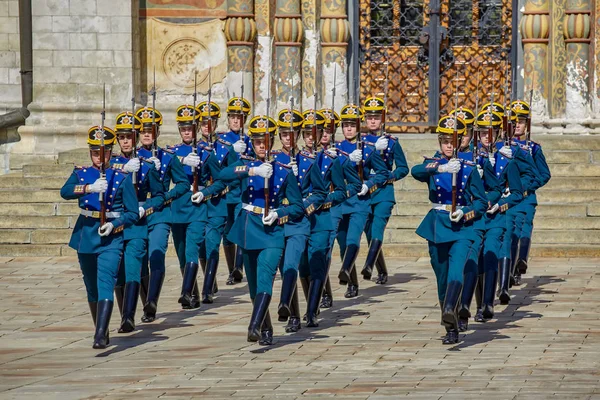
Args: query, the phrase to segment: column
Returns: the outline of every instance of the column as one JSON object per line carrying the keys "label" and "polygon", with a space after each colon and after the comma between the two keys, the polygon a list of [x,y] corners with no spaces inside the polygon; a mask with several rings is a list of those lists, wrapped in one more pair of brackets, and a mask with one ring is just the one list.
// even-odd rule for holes
{"label": "column", "polygon": [[[275,11],[274,2],[271,0],[255,0],[254,4],[257,34],[257,43],[254,61],[254,93],[253,114],[257,115],[266,113],[267,103],[267,99],[272,99],[272,93],[274,92],[273,75],[273,26]],[[271,101],[271,108],[268,112],[272,116],[275,114],[273,101]]]}
{"label": "column", "polygon": [[300,10],[300,0],[277,0],[277,7],[275,17],[274,27],[275,61],[274,65],[276,88],[276,110],[270,114],[275,115],[280,110],[289,106],[290,102],[290,96],[294,98],[295,108],[300,109],[302,96],[302,77],[301,73],[302,61],[302,49],[303,29]]}
{"label": "column", "polygon": [[302,3],[302,21],[304,29],[304,53],[302,63],[302,89],[303,93],[302,106],[303,110],[314,108],[316,98],[317,102],[317,108],[321,108],[324,99],[318,99],[318,90],[317,86],[320,81],[318,76],[321,72],[318,67],[320,58],[320,36],[318,30],[319,26],[317,25],[320,17],[320,10],[321,0],[304,0]]}
{"label": "column", "polygon": [[[320,30],[322,51],[321,60],[321,93],[320,97],[323,101],[322,107],[331,108],[333,104],[336,110],[340,110],[344,106],[347,101],[348,95],[348,86],[346,82],[347,68],[347,47],[350,34],[349,24],[346,13],[346,1],[334,2],[326,0],[321,0],[321,15]],[[332,99],[333,92],[332,89],[335,85],[335,100]]]}

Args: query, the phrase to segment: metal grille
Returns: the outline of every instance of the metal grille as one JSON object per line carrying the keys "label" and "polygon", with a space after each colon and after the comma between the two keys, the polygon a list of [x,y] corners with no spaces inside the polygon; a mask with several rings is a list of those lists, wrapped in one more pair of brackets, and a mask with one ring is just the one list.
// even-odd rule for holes
{"label": "metal grille", "polygon": [[[509,60],[511,37],[511,0],[361,0],[360,43],[362,52],[361,65],[360,98],[371,95],[384,97],[387,75],[388,126],[391,131],[402,132],[422,132],[430,130],[440,116],[429,110],[429,103],[439,102],[439,114],[447,113],[455,106],[454,95],[458,89],[460,105],[475,108],[478,70],[480,75],[479,90],[480,102],[488,98],[492,87],[498,100],[504,87],[504,70]],[[432,15],[439,19],[439,40],[430,47],[431,34],[438,29],[429,26]],[[439,58],[439,68],[431,68],[430,60]],[[429,54],[432,47],[437,54]],[[454,79],[458,70],[459,80]],[[434,82],[434,87],[430,88],[430,82]],[[495,76],[494,82],[490,79]]]}

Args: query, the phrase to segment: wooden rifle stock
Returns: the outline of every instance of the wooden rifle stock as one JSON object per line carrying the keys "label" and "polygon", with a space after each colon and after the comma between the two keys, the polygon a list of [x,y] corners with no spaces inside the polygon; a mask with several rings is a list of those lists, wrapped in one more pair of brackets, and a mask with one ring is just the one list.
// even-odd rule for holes
{"label": "wooden rifle stock", "polygon": [[[360,118],[356,118],[357,132],[358,137],[357,142],[357,149],[361,150],[362,153],[363,149],[363,141],[360,126]],[[364,171],[363,160],[361,159],[357,165],[358,169],[358,174],[361,181],[361,182],[364,181]]]}
{"label": "wooden rifle stock", "polygon": [[[457,206],[457,173],[453,173],[452,176],[452,206],[451,211],[453,214],[456,210]],[[453,147],[454,147],[452,160],[453,159],[457,159],[458,136],[458,133],[456,129],[455,129],[453,133]]]}

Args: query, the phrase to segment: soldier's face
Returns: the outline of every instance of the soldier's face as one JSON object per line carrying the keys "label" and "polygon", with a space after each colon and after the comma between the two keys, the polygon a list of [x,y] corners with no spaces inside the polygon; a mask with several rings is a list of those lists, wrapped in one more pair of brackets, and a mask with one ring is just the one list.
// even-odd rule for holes
{"label": "soldier's face", "polygon": [[[90,150],[90,154],[93,165],[97,168],[100,168],[102,163],[101,160],[100,153],[100,149],[97,150],[93,149],[95,150]],[[112,151],[107,148],[105,148],[104,157],[105,158],[104,162],[106,166],[108,166],[110,162]]]}
{"label": "soldier's face", "polygon": [[325,130],[327,131],[323,131],[323,133],[320,144],[325,145],[325,146],[330,144],[331,140],[331,134],[329,130]]}
{"label": "soldier's face", "polygon": [[186,144],[188,144],[192,143],[193,135],[193,126],[191,125],[181,125],[183,126],[179,126],[179,132],[183,142]]}
{"label": "soldier's face", "polygon": [[381,116],[379,115],[367,115],[366,120],[367,127],[370,131],[374,131],[380,129],[381,125]]}
{"label": "soldier's face", "polygon": [[289,151],[291,147],[292,135],[293,134],[289,131],[280,131],[280,140],[284,149],[287,151]]}
{"label": "soldier's face", "polygon": [[[201,125],[201,129],[203,137],[208,138],[209,134],[209,120],[202,120]],[[217,120],[213,118],[211,122],[210,123],[210,132],[211,134],[215,131],[217,123]]]}
{"label": "soldier's face", "polygon": [[461,149],[465,149],[468,148],[471,140],[471,134],[469,133],[461,138],[461,142],[460,145]]}
{"label": "soldier's face", "polygon": [[259,138],[261,139],[253,139],[252,142],[253,149],[258,158],[264,159],[266,155],[266,150],[267,150],[266,146],[266,142],[264,138]]}
{"label": "soldier's face", "polygon": [[342,125],[343,134],[346,139],[353,139],[357,134],[357,127],[355,122],[344,122]]}
{"label": "soldier's face", "polygon": [[489,145],[489,140],[488,136],[487,131],[478,131],[479,139],[480,143],[484,146],[488,147]]}
{"label": "soldier's face", "polygon": [[527,120],[525,119],[518,119],[516,124],[515,127],[514,136],[519,137],[525,134],[526,133],[527,125]]}
{"label": "soldier's face", "polygon": [[130,154],[133,150],[134,144],[133,135],[129,134],[119,134],[117,137],[118,143],[120,147],[122,153],[126,154]]}
{"label": "soldier's face", "polygon": [[228,123],[229,127],[232,131],[237,132],[240,130],[243,123],[243,116],[238,114],[232,114],[228,116]]}
{"label": "soldier's face", "polygon": [[440,148],[443,155],[448,158],[452,157],[454,149],[453,142],[452,144],[453,140],[451,137],[444,137],[440,139]]}
{"label": "soldier's face", "polygon": [[143,128],[142,132],[140,134],[140,141],[143,146],[148,147],[152,145],[153,141],[152,132],[152,128]]}
{"label": "soldier's face", "polygon": [[314,142],[312,136],[312,130],[303,130],[302,134],[306,147],[310,148],[313,146]]}

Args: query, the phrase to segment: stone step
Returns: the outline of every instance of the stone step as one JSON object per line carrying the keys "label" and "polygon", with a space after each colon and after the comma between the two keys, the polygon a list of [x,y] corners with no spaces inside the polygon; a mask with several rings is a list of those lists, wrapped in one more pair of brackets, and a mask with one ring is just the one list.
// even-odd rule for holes
{"label": "stone step", "polygon": [[27,178],[32,177],[52,177],[61,178],[66,180],[73,171],[74,168],[74,164],[31,164],[23,166],[23,176]]}
{"label": "stone step", "polygon": [[25,216],[5,215],[0,218],[0,229],[63,229],[72,228],[75,222],[75,218],[68,216]]}
{"label": "stone step", "polygon": [[58,190],[0,190],[0,204],[7,203],[18,205],[21,203],[63,203],[68,202],[62,198]]}
{"label": "stone step", "polygon": [[596,177],[600,176],[600,164],[550,164],[550,170],[553,177]]}
{"label": "stone step", "polygon": [[11,174],[0,176],[0,189],[48,189],[59,190],[64,184],[67,178],[65,177],[23,177],[22,173],[15,173]]}

